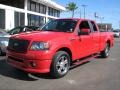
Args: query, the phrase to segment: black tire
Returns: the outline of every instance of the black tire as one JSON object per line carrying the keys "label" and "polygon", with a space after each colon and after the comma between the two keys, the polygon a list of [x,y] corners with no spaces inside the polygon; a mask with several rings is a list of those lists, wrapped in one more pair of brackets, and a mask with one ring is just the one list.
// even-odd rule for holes
{"label": "black tire", "polygon": [[50,73],[52,77],[56,78],[60,78],[64,76],[68,73],[70,66],[70,57],[68,53],[64,51],[59,51],[54,55],[53,60],[51,65],[51,69]]}
{"label": "black tire", "polygon": [[100,52],[101,57],[103,58],[107,58],[109,56],[110,52],[110,44],[108,43],[107,42],[104,50]]}

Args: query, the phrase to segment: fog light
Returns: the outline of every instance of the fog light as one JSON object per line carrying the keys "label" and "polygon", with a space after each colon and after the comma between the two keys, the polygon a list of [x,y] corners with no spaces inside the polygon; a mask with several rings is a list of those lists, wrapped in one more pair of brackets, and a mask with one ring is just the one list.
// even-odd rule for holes
{"label": "fog light", "polygon": [[30,62],[31,67],[36,67],[36,63],[34,62]]}

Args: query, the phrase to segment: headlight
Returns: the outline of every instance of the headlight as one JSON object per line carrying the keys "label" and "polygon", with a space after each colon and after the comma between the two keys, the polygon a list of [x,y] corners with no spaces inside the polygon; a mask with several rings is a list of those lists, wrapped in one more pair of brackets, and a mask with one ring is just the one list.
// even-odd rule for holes
{"label": "headlight", "polygon": [[49,47],[49,43],[45,42],[33,42],[31,47],[30,50],[48,50],[50,46]]}
{"label": "headlight", "polygon": [[7,47],[8,45],[8,41],[1,41],[1,43],[2,45]]}

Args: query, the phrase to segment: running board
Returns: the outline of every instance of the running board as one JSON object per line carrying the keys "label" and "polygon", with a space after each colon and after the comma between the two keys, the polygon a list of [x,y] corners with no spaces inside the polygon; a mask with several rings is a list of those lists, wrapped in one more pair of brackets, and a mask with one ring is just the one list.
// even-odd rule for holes
{"label": "running board", "polygon": [[81,59],[73,61],[71,66],[70,69],[77,67],[77,66],[85,63],[97,57],[98,57],[99,54],[95,54],[91,55]]}

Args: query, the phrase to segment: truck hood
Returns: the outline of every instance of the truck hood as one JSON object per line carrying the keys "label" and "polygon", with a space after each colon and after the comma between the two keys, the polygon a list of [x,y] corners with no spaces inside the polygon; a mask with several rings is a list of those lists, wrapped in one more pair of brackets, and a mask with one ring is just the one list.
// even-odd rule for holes
{"label": "truck hood", "polygon": [[61,38],[66,37],[68,37],[71,33],[64,32],[60,32],[46,31],[35,31],[31,32],[27,32],[16,35],[11,36],[14,38],[29,40],[36,41],[49,41],[53,39],[59,38],[63,37]]}

